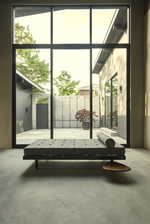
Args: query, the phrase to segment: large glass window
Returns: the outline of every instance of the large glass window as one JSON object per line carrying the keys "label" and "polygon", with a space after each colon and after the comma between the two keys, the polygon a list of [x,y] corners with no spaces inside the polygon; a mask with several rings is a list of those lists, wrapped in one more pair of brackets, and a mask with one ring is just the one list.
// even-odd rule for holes
{"label": "large glass window", "polygon": [[93,8],[92,13],[92,29],[93,27],[92,34],[92,39],[93,43],[128,43],[129,41],[129,30],[128,23],[129,25],[128,18],[128,8],[126,7],[102,7],[98,8]]}
{"label": "large glass window", "polygon": [[73,139],[96,138],[98,132],[103,131],[112,136],[120,143],[126,143],[127,139],[127,78],[129,71],[129,60],[127,60],[129,45],[129,34],[128,7],[106,6],[87,6],[23,6],[14,8],[13,58],[14,74],[13,84],[14,94],[14,131],[13,135],[14,141],[14,146],[22,144],[29,144],[37,139],[46,138],[68,138]]}
{"label": "large glass window", "polygon": [[50,7],[43,7],[31,6],[28,6],[24,7],[15,7],[14,14],[15,14],[14,25],[14,43],[19,44],[46,44],[50,43],[51,39],[50,40],[51,34],[51,28],[50,24],[51,24],[50,20],[51,18]]}
{"label": "large glass window", "polygon": [[71,8],[65,9],[67,8],[61,9],[60,7],[56,7],[54,8],[53,17],[53,39],[54,43],[89,43],[89,9],[87,8]]}
{"label": "large glass window", "polygon": [[111,93],[112,95],[111,90],[112,92],[111,87],[111,82],[109,81],[108,80],[105,84],[105,90],[104,88],[105,94],[104,98],[105,100],[105,109],[104,107],[105,113],[105,124],[107,128],[111,128],[111,120],[112,116],[111,111]]}
{"label": "large glass window", "polygon": [[106,127],[116,130],[118,129],[118,82],[117,75],[114,75],[110,80],[105,83],[105,123]]}
{"label": "large glass window", "polygon": [[117,130],[118,128],[118,87],[119,89],[118,83],[118,79],[117,74],[113,76],[111,80],[111,91],[112,97],[111,101],[112,100],[111,104],[112,108],[112,112],[111,117],[112,117],[111,126],[112,129]]}
{"label": "large glass window", "polygon": [[16,144],[29,144],[33,142],[38,139],[44,139],[50,138],[50,128],[51,124],[50,115],[50,60],[49,62],[50,55],[50,51],[47,49],[16,49],[16,69],[15,73],[16,87]]}
{"label": "large glass window", "polygon": [[90,99],[89,97],[90,93],[89,78],[90,77],[89,72],[90,74],[89,65],[89,50],[54,50],[53,56],[54,56],[53,80],[54,84],[53,112],[54,114],[53,120],[54,128],[54,138],[73,139],[85,139],[90,137],[89,130],[89,124],[90,120],[89,116],[90,110],[89,103]]}
{"label": "large glass window", "polygon": [[[95,136],[95,132],[99,130],[103,131],[112,137],[114,137],[116,141],[125,144],[127,140],[127,49],[123,48],[102,48],[100,49],[93,49],[93,71],[92,69],[93,75],[93,112],[95,112],[99,115],[93,119],[93,136]],[[94,92],[98,87],[98,94],[97,92],[98,98]],[[97,99],[97,103],[95,103],[96,97]]]}

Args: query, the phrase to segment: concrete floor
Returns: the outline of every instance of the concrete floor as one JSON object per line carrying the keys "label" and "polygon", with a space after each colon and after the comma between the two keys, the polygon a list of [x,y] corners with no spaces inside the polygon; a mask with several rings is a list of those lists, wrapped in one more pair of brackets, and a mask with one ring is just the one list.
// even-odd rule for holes
{"label": "concrete floor", "polygon": [[23,150],[0,150],[0,224],[81,224],[85,223],[90,224],[150,224],[150,151],[142,150],[127,150],[127,160],[124,162],[132,168],[132,171],[125,173],[113,173],[101,170],[102,162],[86,161],[70,161],[66,162],[62,161],[42,162],[39,164],[43,167],[49,165],[49,169],[35,170],[33,161],[22,161]]}
{"label": "concrete floor", "polygon": [[[17,144],[30,144],[36,140],[39,139],[49,139],[50,137],[50,130],[48,129],[33,129],[28,131],[27,131],[17,134],[17,136],[16,140]],[[88,130],[84,130],[81,128],[55,128],[54,131],[54,138],[59,139],[65,139],[63,138],[70,139],[89,139],[90,133],[90,131]],[[126,144],[126,142],[124,139],[117,136],[110,136],[113,137],[118,143],[122,144]],[[97,138],[97,132],[101,131],[100,130],[99,128],[94,128],[93,131],[93,138]]]}

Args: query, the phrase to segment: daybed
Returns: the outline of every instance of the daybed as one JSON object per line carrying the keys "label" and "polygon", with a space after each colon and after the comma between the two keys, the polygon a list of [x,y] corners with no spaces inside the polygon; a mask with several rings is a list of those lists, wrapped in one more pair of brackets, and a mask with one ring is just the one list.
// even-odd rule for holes
{"label": "daybed", "polygon": [[125,147],[116,143],[106,135],[101,135],[101,138],[95,139],[48,139],[38,140],[29,145],[30,146],[25,147],[23,159],[26,160],[35,160],[36,169],[37,167],[38,169],[38,160],[112,160],[110,161],[117,160],[124,160],[126,159],[125,154]]}

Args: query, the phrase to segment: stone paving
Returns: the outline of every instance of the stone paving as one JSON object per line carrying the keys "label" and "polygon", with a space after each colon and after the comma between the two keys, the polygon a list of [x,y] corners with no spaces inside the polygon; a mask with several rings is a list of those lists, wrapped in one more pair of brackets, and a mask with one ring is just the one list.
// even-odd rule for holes
{"label": "stone paving", "polygon": [[[90,137],[90,131],[88,130],[84,130],[81,128],[56,128],[58,129],[54,129],[54,138],[57,139],[89,139]],[[33,129],[28,131],[27,131],[17,134],[17,139],[16,143],[19,144],[30,144],[36,140],[41,139],[49,139],[50,137],[50,130],[48,129]],[[126,143],[125,140],[119,137],[115,136],[116,137],[112,137],[119,143],[124,144]],[[94,130],[93,128],[93,138],[97,138],[96,135],[99,130],[100,130],[99,128],[95,128]]]}

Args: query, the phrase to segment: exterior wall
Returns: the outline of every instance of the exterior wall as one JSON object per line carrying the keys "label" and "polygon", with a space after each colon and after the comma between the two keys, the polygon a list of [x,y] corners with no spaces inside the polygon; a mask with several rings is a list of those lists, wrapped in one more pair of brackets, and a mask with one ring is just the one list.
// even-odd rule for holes
{"label": "exterior wall", "polygon": [[144,141],[145,148],[146,148],[150,149],[150,134],[149,136],[150,130],[150,73],[149,75],[150,71],[150,0],[148,0],[147,3],[145,13],[145,48],[145,83],[145,120]]}
{"label": "exterior wall", "polygon": [[[117,73],[118,83],[118,130],[117,130],[119,135],[124,138],[126,139],[127,135],[126,137],[126,72],[127,74],[126,65],[126,50],[124,49],[114,49],[107,60],[105,64],[100,72],[100,76],[101,82],[100,81],[101,97],[100,102],[102,102],[101,105],[101,112],[103,119],[105,115],[105,87],[105,83],[109,80]],[[120,89],[121,87],[121,91]]]}
{"label": "exterior wall", "polygon": [[11,61],[12,53],[11,41],[12,25],[12,13],[11,9],[12,5],[19,4],[92,4],[132,4],[131,17],[131,77],[131,117],[131,131],[130,135],[132,147],[143,147],[144,141],[143,142],[144,137],[143,133],[144,127],[144,72],[143,46],[144,40],[143,34],[144,28],[144,0],[94,0],[90,1],[84,0],[67,0],[63,1],[57,0],[44,0],[46,1],[38,0],[2,0],[0,4],[0,29],[1,33],[0,50],[0,125],[1,123],[0,132],[0,148],[12,148],[12,93],[11,89],[12,75],[12,59]]}
{"label": "exterior wall", "polygon": [[23,89],[17,82],[16,89],[16,132],[18,133],[32,129],[32,89]]}

